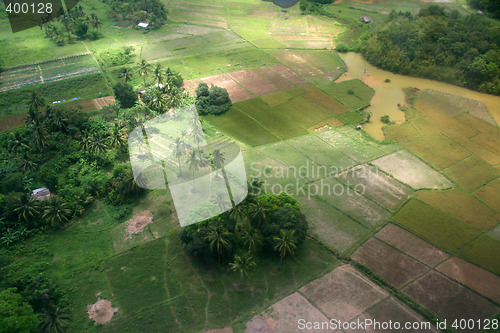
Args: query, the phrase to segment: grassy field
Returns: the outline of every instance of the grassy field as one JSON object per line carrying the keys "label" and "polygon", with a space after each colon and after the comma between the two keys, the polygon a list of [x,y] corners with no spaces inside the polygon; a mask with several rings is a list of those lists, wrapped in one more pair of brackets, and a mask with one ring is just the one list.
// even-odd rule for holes
{"label": "grassy field", "polygon": [[102,74],[92,74],[83,76],[47,83],[41,85],[2,92],[0,92],[0,118],[6,117],[27,112],[27,108],[26,104],[29,100],[32,91],[37,90],[40,95],[44,98],[47,104],[51,105],[53,101],[70,101],[74,98],[82,99],[97,98],[107,96],[112,94],[111,90]]}
{"label": "grassy field", "polygon": [[161,330],[194,332],[227,324],[252,312],[264,309],[275,301],[298,289],[302,285],[324,274],[336,266],[338,261],[329,253],[308,239],[297,255],[287,260],[278,268],[279,257],[270,257],[259,261],[259,269],[250,274],[250,284],[241,284],[236,274],[211,266],[204,265],[186,256],[177,234],[180,228],[165,207],[168,197],[156,191],[143,198],[133,211],[151,210],[154,216],[154,224],[159,224],[169,229],[167,235],[115,255],[112,232],[121,223],[126,223],[126,218],[116,219],[117,208],[98,203],[85,216],[69,225],[65,230],[32,238],[20,251],[13,250],[11,267],[14,275],[21,276],[26,273],[42,272],[51,280],[56,281],[69,291],[68,296],[72,304],[71,314],[72,318],[71,327],[73,331],[94,331],[87,318],[86,307],[97,300],[97,293],[102,298],[110,300],[119,310],[111,324],[104,327],[106,331],[128,331]]}

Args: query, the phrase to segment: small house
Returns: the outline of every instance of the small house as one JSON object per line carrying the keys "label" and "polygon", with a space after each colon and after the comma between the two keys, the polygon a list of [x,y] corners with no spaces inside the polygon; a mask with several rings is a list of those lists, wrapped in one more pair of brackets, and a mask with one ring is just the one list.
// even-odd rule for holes
{"label": "small house", "polygon": [[484,15],[483,11],[479,10],[477,11],[477,15],[481,16],[485,16]]}
{"label": "small house", "polygon": [[148,29],[149,23],[144,22],[140,22],[139,24],[138,22],[138,26],[143,29]]}
{"label": "small house", "polygon": [[42,200],[48,198],[50,195],[50,191],[48,188],[44,187],[40,188],[33,190],[31,195],[32,195],[33,198]]}
{"label": "small house", "polygon": [[361,22],[366,23],[372,22],[372,19],[366,16],[361,16],[360,19]]}

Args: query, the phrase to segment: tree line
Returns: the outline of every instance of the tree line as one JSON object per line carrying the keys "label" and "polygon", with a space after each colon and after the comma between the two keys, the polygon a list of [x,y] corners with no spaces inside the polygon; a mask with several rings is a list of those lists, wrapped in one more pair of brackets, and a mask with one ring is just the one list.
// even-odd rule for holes
{"label": "tree line", "polygon": [[101,27],[102,23],[95,13],[89,14],[85,13],[81,6],[76,6],[70,11],[64,13],[55,20],[44,24],[43,27],[45,33],[45,37],[54,41],[57,45],[61,46],[72,41],[72,40],[76,38],[80,40],[95,40],[100,38],[99,28]]}
{"label": "tree line", "polygon": [[108,15],[115,20],[125,20],[137,24],[141,22],[148,22],[150,27],[155,28],[161,27],[167,19],[168,11],[162,3],[158,0],[133,0],[129,1],[115,0],[104,0],[104,2],[109,4],[111,8]]}
{"label": "tree line", "polygon": [[491,94],[500,95],[500,31],[496,28],[486,19],[477,15],[462,16],[456,11],[447,12],[442,6],[432,5],[422,9],[418,15],[392,12],[387,22],[363,42],[361,49],[362,53],[368,61],[381,68],[397,73],[428,78],[446,82]]}

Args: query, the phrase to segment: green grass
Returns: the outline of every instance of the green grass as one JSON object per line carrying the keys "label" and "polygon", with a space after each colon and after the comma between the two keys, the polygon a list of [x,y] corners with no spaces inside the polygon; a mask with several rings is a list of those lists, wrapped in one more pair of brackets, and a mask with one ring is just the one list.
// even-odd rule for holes
{"label": "green grass", "polygon": [[475,155],[473,155],[447,168],[444,172],[448,177],[464,188],[469,191],[473,191],[496,178],[500,176],[500,171]]}
{"label": "green grass", "polygon": [[17,114],[26,113],[27,109],[26,103],[29,101],[32,91],[35,90],[43,97],[48,105],[52,105],[52,101],[63,100],[69,101],[73,98],[83,99],[103,97],[113,94],[108,87],[102,74],[91,74],[83,76],[39,85],[3,92],[0,93],[0,118],[2,118]]}
{"label": "green grass", "polygon": [[462,190],[456,189],[452,189],[444,191],[419,191],[415,193],[413,197],[422,201],[448,214],[465,222],[478,229],[486,231],[495,227],[500,219],[500,214],[487,206],[476,198]]}
{"label": "green grass", "polygon": [[481,234],[479,231],[464,223],[457,219],[450,216],[445,213],[422,202],[417,200],[411,200],[403,206],[391,219],[395,222],[421,236],[438,247],[445,250],[453,253],[457,253],[461,249]]}
{"label": "green grass", "polygon": [[457,162],[461,161],[470,155],[470,153],[459,145],[442,134],[436,133],[410,140],[402,144],[414,153],[430,163],[438,169],[441,170],[446,168]]}
{"label": "green grass", "polygon": [[280,139],[266,128],[262,127],[259,123],[252,119],[235,107],[234,107],[222,116],[210,116],[202,117],[229,135],[232,136],[245,143],[252,146],[256,146],[277,141]]}
{"label": "green grass", "polygon": [[472,262],[484,267],[489,270],[497,274],[500,274],[500,262],[498,259],[498,254],[500,251],[500,241],[488,235],[484,234],[469,245],[460,252],[460,256]]}
{"label": "green grass", "polygon": [[[345,81],[338,83],[333,82],[323,89],[326,91],[326,92],[346,106],[350,110],[355,110],[367,107],[370,103],[370,101],[374,94],[374,90],[358,79],[352,79],[354,80]],[[352,91],[352,94],[348,93]]]}

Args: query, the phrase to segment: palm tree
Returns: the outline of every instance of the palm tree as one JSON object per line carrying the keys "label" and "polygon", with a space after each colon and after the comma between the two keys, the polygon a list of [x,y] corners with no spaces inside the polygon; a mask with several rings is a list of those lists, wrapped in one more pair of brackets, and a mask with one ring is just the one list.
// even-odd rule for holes
{"label": "palm tree", "polygon": [[44,313],[40,315],[40,319],[39,326],[40,331],[44,333],[61,333],[65,331],[64,327],[65,327],[70,318],[69,317],[64,309],[57,307],[50,306],[49,308],[45,309]]}
{"label": "palm tree", "polygon": [[27,173],[35,171],[38,165],[37,163],[33,161],[33,159],[28,156],[26,152],[23,152],[20,162],[20,169],[25,173]]}
{"label": "palm tree", "polygon": [[266,221],[268,217],[267,213],[271,210],[269,208],[264,205],[263,205],[262,201],[258,201],[254,204],[250,204],[252,218],[257,222],[256,226],[260,228],[261,224]]}
{"label": "palm tree", "polygon": [[101,22],[98,17],[95,13],[92,13],[90,16],[90,22],[92,27],[98,32],[99,27],[101,26]]}
{"label": "palm tree", "polygon": [[222,173],[228,191],[232,206],[234,207],[236,206],[231,192],[228,180],[227,175],[224,168],[224,164],[225,158],[224,153],[219,150],[221,149],[214,149],[212,153],[212,161],[215,167],[216,171],[220,169]]}
{"label": "palm tree", "polygon": [[111,131],[109,136],[108,137],[110,146],[117,148],[120,148],[126,145],[126,139],[122,136],[124,136],[123,130],[120,124],[118,123],[114,123]]}
{"label": "palm tree", "polygon": [[192,150],[187,161],[186,161],[189,165],[189,170],[192,170],[193,179],[193,183],[195,187],[195,179],[194,174],[195,176],[195,171],[199,170],[201,163],[197,156],[196,155],[196,150]]}
{"label": "palm tree", "polygon": [[280,236],[273,237],[274,243],[275,241],[274,249],[280,253],[280,266],[283,259],[287,253],[294,255],[296,247],[295,230],[289,229],[280,229]]}
{"label": "palm tree", "polygon": [[162,67],[160,63],[157,63],[154,70],[154,78],[158,85],[159,85],[162,80],[163,80]]}
{"label": "palm tree", "polygon": [[253,252],[255,253],[260,245],[262,245],[262,238],[260,233],[257,229],[251,228],[245,230],[242,235],[241,238],[243,240],[243,244],[247,247],[248,247],[248,251]]}
{"label": "palm tree", "polygon": [[30,111],[35,111],[35,112],[39,110],[45,106],[45,102],[43,98],[38,94],[36,90],[33,90],[31,93],[30,99],[27,103],[28,107]]}
{"label": "palm tree", "polygon": [[229,239],[230,234],[228,230],[221,224],[223,223],[218,222],[210,225],[208,234],[204,239],[210,242],[209,247],[212,252],[215,247],[218,257],[218,261],[220,264],[220,257],[222,253],[226,250],[231,249],[232,245]]}
{"label": "palm tree", "polygon": [[184,154],[185,150],[185,143],[183,138],[182,137],[178,137],[175,139],[175,143],[173,145],[173,152],[175,156],[176,156],[178,160],[179,170],[179,176],[180,176],[182,172],[181,167],[180,157]]}
{"label": "palm tree", "polygon": [[149,106],[154,109],[161,113],[163,113],[167,103],[165,99],[161,90],[162,89],[157,88],[153,88],[152,93],[152,98]]}
{"label": "palm tree", "polygon": [[47,107],[45,116],[46,120],[45,120],[49,127],[59,131],[61,130],[65,130],[67,126],[68,119],[64,117],[63,113],[58,109],[52,109],[49,107]]}
{"label": "palm tree", "polygon": [[5,231],[0,239],[1,243],[7,246],[8,246],[16,242],[20,239],[20,236],[18,231],[14,231],[9,228],[7,231]]}
{"label": "palm tree", "polygon": [[230,266],[229,270],[239,272],[243,281],[248,280],[249,276],[248,277],[248,272],[251,271],[252,267],[256,266],[256,263],[251,256],[247,253],[247,254],[243,256],[238,256],[240,255],[236,254],[235,253],[233,262],[228,266]]}
{"label": "palm tree", "polygon": [[229,213],[229,216],[236,221],[236,229],[240,229],[239,228],[241,224],[248,226],[248,204],[244,202],[241,202],[240,204],[233,206]]}
{"label": "palm tree", "polygon": [[18,215],[18,219],[23,221],[27,223],[32,222],[39,216],[40,208],[41,208],[40,203],[37,199],[35,199],[29,195],[21,195],[16,204],[17,207],[12,211]]}
{"label": "palm tree", "polygon": [[31,135],[31,139],[30,144],[34,147],[39,148],[43,151],[46,151],[46,146],[48,145],[49,141],[49,137],[44,124],[42,123],[33,123],[28,129],[28,130]]}
{"label": "palm tree", "polygon": [[131,81],[133,75],[132,71],[128,68],[127,67],[123,67],[121,70],[121,73],[119,74],[119,78],[123,78],[125,82],[127,82]]}
{"label": "palm tree", "polygon": [[109,147],[107,137],[103,134],[99,132],[98,132],[91,135],[89,144],[90,146],[90,150],[89,152],[94,156],[99,156],[101,155],[108,150]]}
{"label": "palm tree", "polygon": [[51,197],[47,203],[45,207],[44,213],[42,217],[47,223],[54,227],[56,227],[68,221],[68,217],[71,215],[71,211],[67,208],[67,204],[60,199],[56,197]]}
{"label": "palm tree", "polygon": [[8,147],[10,151],[15,153],[21,151],[26,150],[30,147],[29,146],[23,142],[21,135],[18,133],[11,132],[9,136]]}
{"label": "palm tree", "polygon": [[143,58],[139,64],[137,72],[143,77],[144,86],[146,86],[146,77],[150,70],[151,65],[145,60]]}
{"label": "palm tree", "polygon": [[201,158],[201,154],[200,143],[204,141],[205,139],[204,133],[203,132],[201,128],[201,126],[196,126],[192,128],[192,132],[191,134],[193,138],[193,139],[197,145],[198,150],[200,154],[200,160]]}

